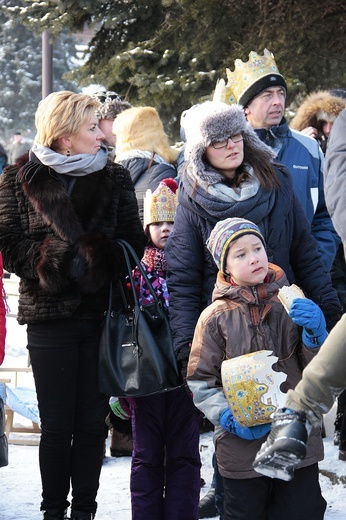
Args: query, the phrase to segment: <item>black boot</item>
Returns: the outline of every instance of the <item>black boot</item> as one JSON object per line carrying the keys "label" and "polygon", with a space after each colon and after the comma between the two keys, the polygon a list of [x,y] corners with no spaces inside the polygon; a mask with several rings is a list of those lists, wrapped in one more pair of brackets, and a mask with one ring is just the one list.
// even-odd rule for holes
{"label": "black boot", "polygon": [[53,510],[49,510],[43,511],[43,520],[68,520],[67,513],[67,509],[64,511],[63,511],[56,509],[51,509]]}
{"label": "black boot", "polygon": [[113,427],[111,431],[111,435],[110,452],[112,457],[127,457],[125,456],[131,457],[133,448],[133,441],[132,434],[128,434],[118,431]]}
{"label": "black boot", "polygon": [[341,429],[343,418],[343,413],[340,412],[336,414],[336,416],[334,424],[334,434],[333,441],[334,445],[339,446],[340,442]]}
{"label": "black boot", "polygon": [[70,520],[92,520],[95,518],[95,514],[88,512],[84,512],[72,509],[71,511],[71,515]]}
{"label": "black boot", "polygon": [[198,510],[198,517],[199,519],[208,518],[212,518],[216,516],[218,516],[218,512],[216,508],[215,501],[215,488],[211,487],[207,494],[200,500]]}
{"label": "black boot", "polygon": [[298,412],[284,408],[274,413],[271,430],[269,435],[256,456],[253,465],[255,471],[269,477],[281,479],[287,481],[292,480],[295,467],[306,457],[306,446],[311,427],[307,420],[304,412]]}
{"label": "black boot", "polygon": [[344,414],[340,430],[340,434],[339,451],[339,460],[346,461],[346,421],[345,416]]}

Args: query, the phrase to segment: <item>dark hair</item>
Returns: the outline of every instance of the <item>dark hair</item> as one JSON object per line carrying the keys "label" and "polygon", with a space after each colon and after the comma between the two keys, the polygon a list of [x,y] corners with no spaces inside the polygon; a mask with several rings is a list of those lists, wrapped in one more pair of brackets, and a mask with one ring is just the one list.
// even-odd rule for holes
{"label": "dark hair", "polygon": [[249,174],[245,168],[244,170],[244,165],[246,164],[252,167],[257,178],[262,188],[266,191],[276,190],[280,188],[280,185],[274,164],[268,153],[260,148],[254,148],[245,138],[243,142],[244,150],[244,162],[237,168],[235,177],[230,184],[235,190],[241,183],[249,178]]}

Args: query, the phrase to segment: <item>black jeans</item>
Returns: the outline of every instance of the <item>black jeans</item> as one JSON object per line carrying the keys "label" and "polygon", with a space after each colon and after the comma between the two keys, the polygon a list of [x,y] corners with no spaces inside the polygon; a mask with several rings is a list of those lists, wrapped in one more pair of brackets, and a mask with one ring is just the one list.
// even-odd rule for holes
{"label": "black jeans", "polygon": [[326,507],[326,502],[322,496],[318,478],[318,463],[296,470],[293,479],[288,482],[282,480],[265,477],[246,479],[223,479],[224,487],[224,520],[323,520]]}
{"label": "black jeans", "polygon": [[71,481],[72,493],[72,505],[76,510],[95,513],[97,505],[96,498],[103,457],[105,420],[108,410],[108,397],[98,392],[98,347],[101,330],[100,320],[80,319],[74,317],[28,325],[27,329],[29,350],[37,391],[42,433],[39,451],[39,458],[43,492],[42,497],[41,510],[57,509],[62,510],[69,506],[68,497]]}

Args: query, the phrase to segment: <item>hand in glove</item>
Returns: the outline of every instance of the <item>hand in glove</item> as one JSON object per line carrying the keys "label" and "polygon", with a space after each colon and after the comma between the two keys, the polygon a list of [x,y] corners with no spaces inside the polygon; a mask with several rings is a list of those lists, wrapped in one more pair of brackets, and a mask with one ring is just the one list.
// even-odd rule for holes
{"label": "hand in glove", "polygon": [[113,413],[118,417],[123,420],[129,420],[131,417],[131,411],[128,405],[127,404],[125,399],[120,399],[116,397],[111,397],[109,401],[109,405]]}
{"label": "hand in glove", "polygon": [[252,440],[261,438],[269,432],[271,428],[271,423],[262,424],[250,427],[246,427],[242,426],[235,420],[233,415],[229,408],[226,408],[222,413],[220,417],[220,425],[225,429],[231,433],[243,439],[248,440]]}
{"label": "hand in glove", "polygon": [[86,262],[83,257],[78,254],[72,258],[72,259],[70,263],[68,273],[68,277],[71,281],[75,282],[79,282],[85,275],[87,271],[87,266]]}
{"label": "hand in glove", "polygon": [[328,335],[326,328],[326,321],[323,313],[319,307],[312,300],[303,298],[294,299],[290,309],[289,314],[293,321],[304,328],[303,331],[302,338],[305,345],[312,348],[320,346],[325,340]]}
{"label": "hand in glove", "polygon": [[175,355],[177,360],[179,370],[184,381],[185,380],[186,380],[187,373],[187,369],[191,347],[190,349],[191,345],[190,343],[189,347],[184,347],[178,350]]}

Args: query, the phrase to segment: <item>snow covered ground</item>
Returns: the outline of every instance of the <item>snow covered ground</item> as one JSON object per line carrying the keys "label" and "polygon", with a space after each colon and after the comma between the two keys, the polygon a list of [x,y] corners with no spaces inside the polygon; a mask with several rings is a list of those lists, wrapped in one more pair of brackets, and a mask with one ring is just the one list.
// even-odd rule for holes
{"label": "snow covered ground", "polygon": [[[16,445],[9,445],[9,466],[0,469],[0,520],[38,520],[42,517],[39,511],[41,495],[41,487],[38,460],[38,446]],[[98,498],[98,509],[97,520],[112,520],[116,519],[131,520],[129,484],[130,468],[130,458],[112,458],[109,454],[109,438],[107,444],[107,453],[102,470]],[[333,425],[335,414],[335,407],[325,418],[327,436],[324,441],[325,447],[325,459],[320,465],[321,475],[320,480],[323,494],[328,503],[327,511],[325,516],[325,520],[345,520],[346,488],[346,462],[338,461],[338,450],[332,443]],[[14,317],[7,317],[7,328],[6,357],[2,367],[25,367],[27,363],[26,338],[26,328],[18,325]],[[211,458],[213,449],[211,433],[205,433],[200,436],[200,448],[202,463],[202,476],[207,483],[201,490],[201,497],[207,492],[210,486],[212,475]],[[16,299],[9,295],[8,299],[12,315],[16,312]],[[25,385],[33,385],[32,376],[25,375]],[[21,416],[15,416],[15,423],[28,424]],[[15,435],[20,438],[20,433]]]}

